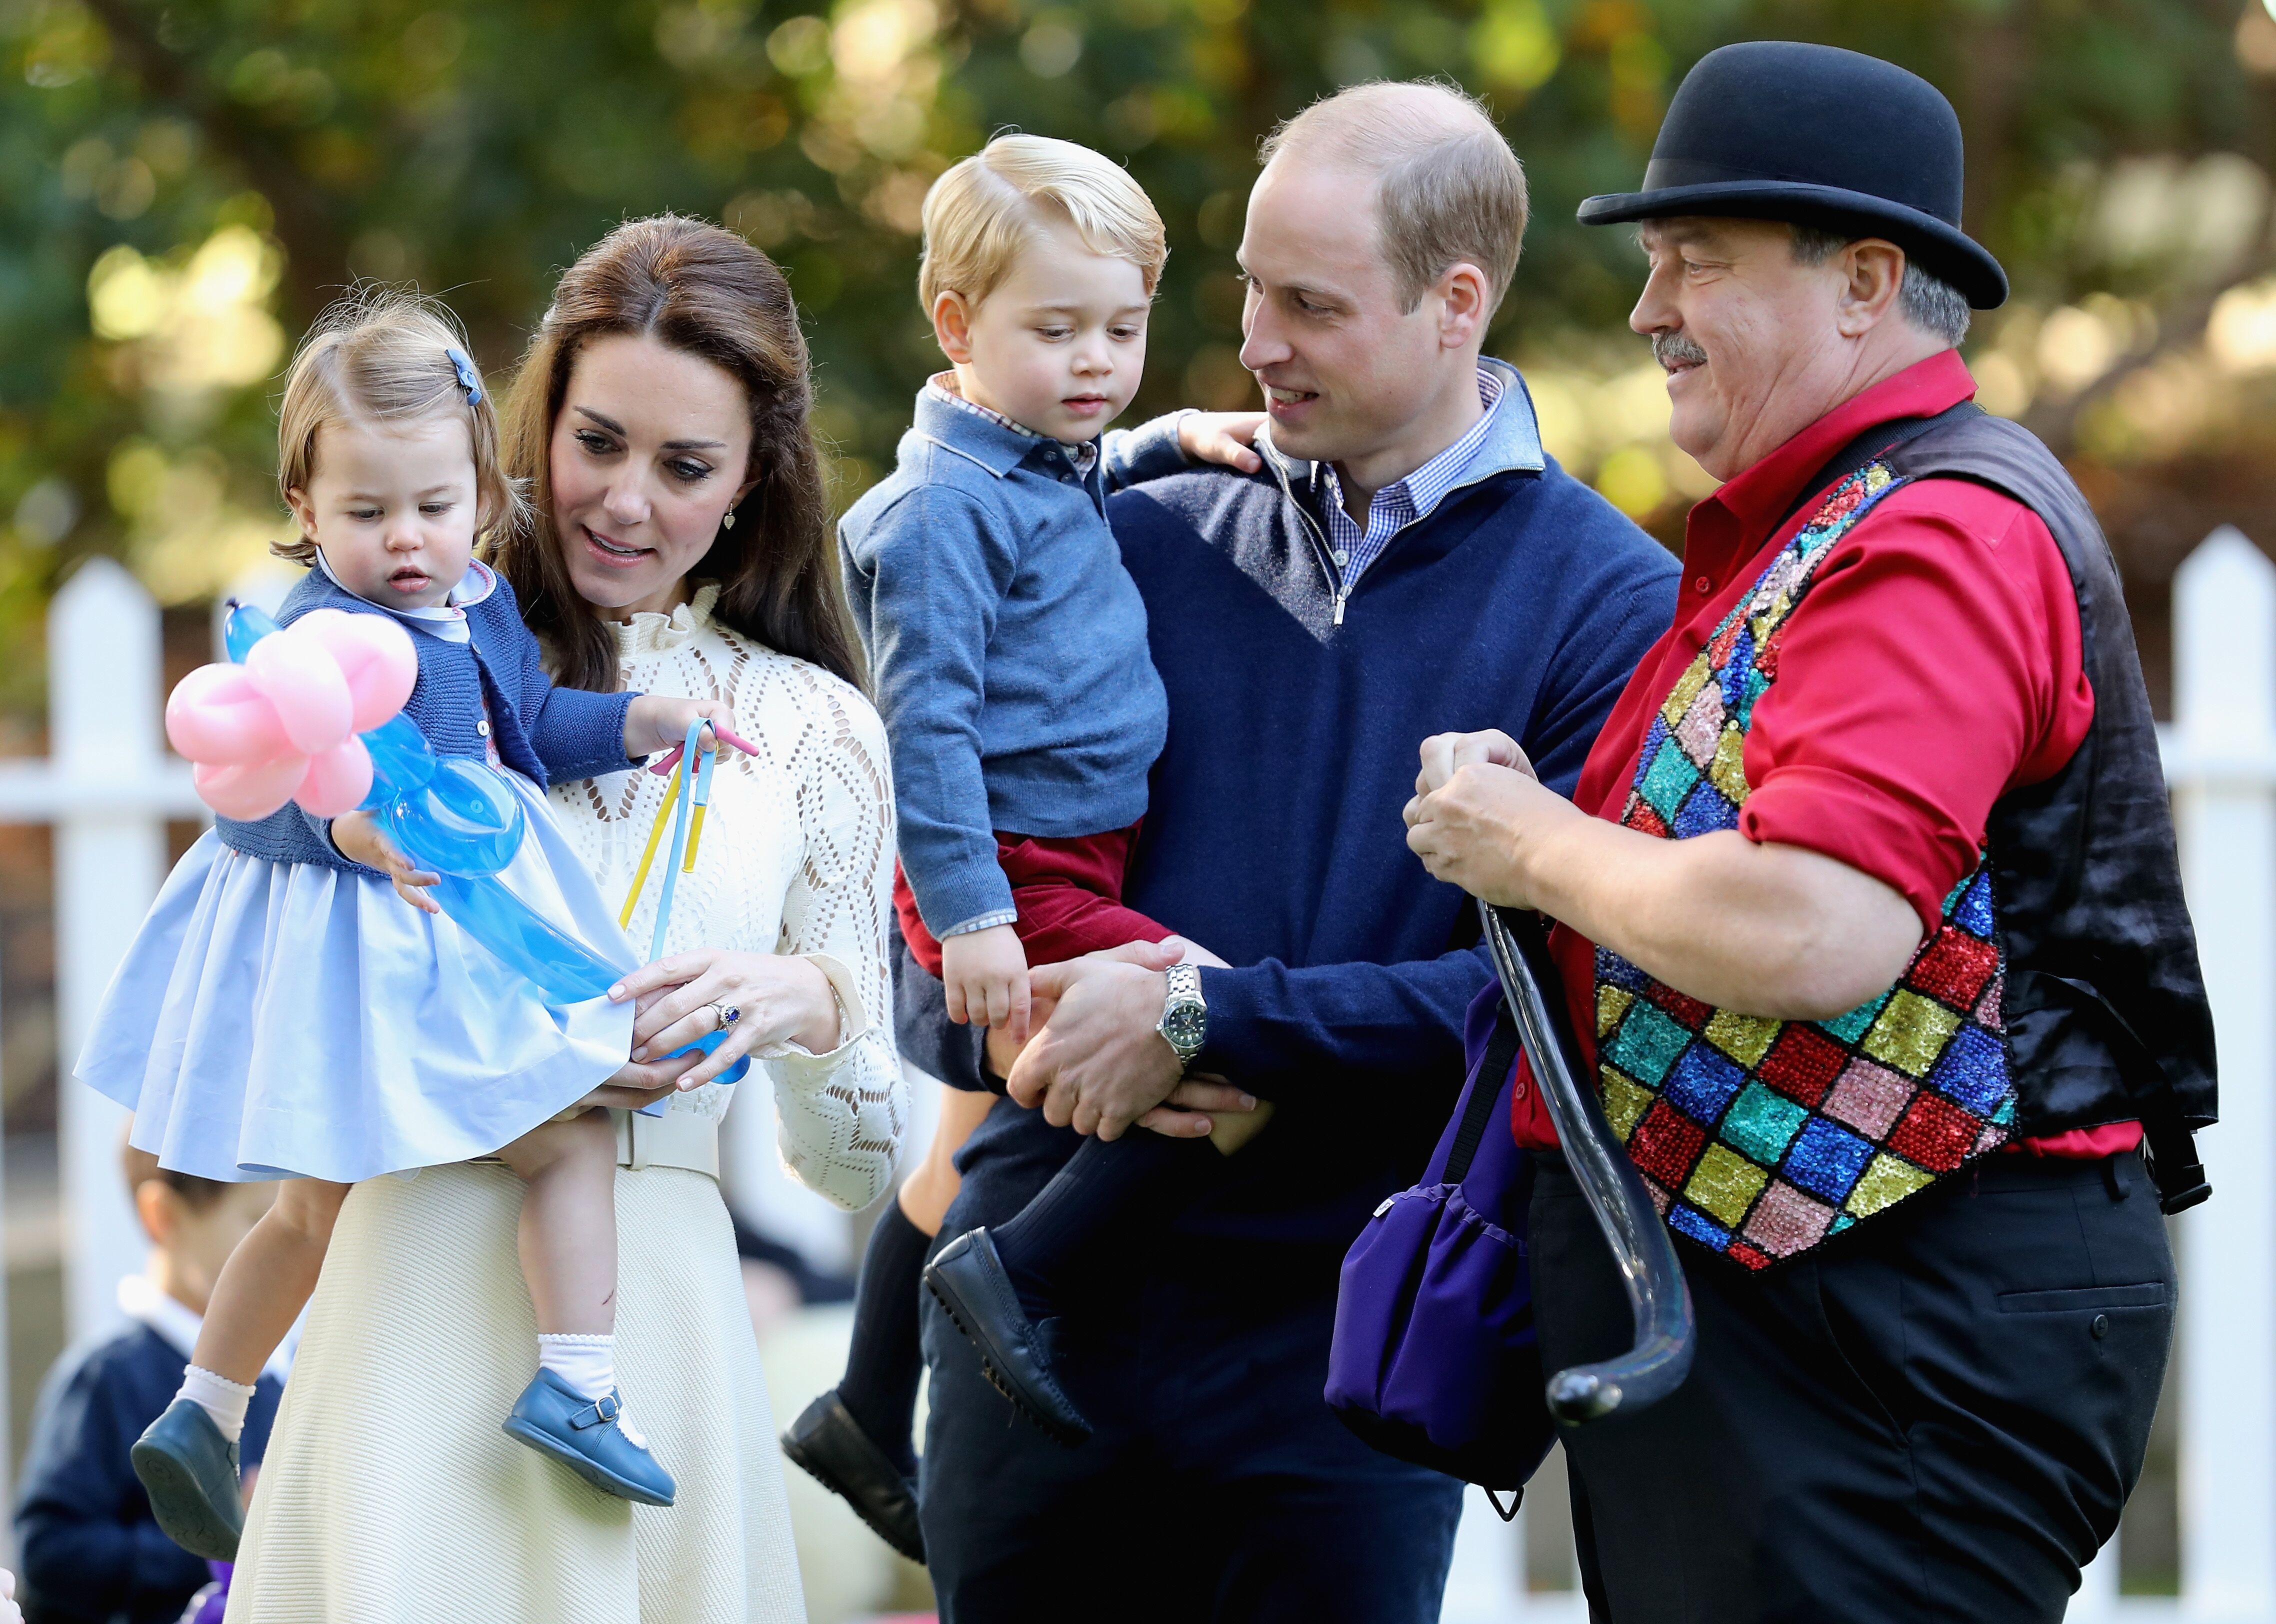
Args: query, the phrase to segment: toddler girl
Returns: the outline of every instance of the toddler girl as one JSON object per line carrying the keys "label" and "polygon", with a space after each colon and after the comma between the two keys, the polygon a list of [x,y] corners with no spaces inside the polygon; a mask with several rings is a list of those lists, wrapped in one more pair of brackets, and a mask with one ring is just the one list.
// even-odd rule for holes
{"label": "toddler girl", "polygon": [[[284,1177],[280,1196],[222,1270],[179,1395],[135,1446],[133,1460],[163,1530],[198,1556],[231,1559],[242,1526],[236,1444],[258,1373],[312,1294],[342,1200],[358,1180],[495,1154],[526,1181],[519,1247],[537,1324],[539,1370],[505,1423],[505,1430],[622,1498],[669,1506],[675,1485],[625,1423],[612,1371],[615,1135],[607,1112],[574,1107],[625,1064],[633,1007],[604,998],[548,1008],[528,983],[461,933],[423,892],[437,877],[416,870],[366,811],[322,821],[291,804],[256,823],[221,818],[176,867],[107,995],[77,1074],[136,1112],[132,1141],[170,1169],[223,1181]],[[478,535],[512,519],[518,497],[500,468],[496,417],[447,313],[413,294],[365,292],[327,311],[293,361],[281,411],[279,483],[301,534],[278,551],[312,566],[279,611],[284,623],[319,607],[393,616],[412,632],[420,672],[405,710],[439,755],[481,756],[503,773],[522,801],[527,833],[502,879],[525,901],[610,960],[633,964],[604,904],[552,823],[540,785],[623,770],[630,759],[670,746],[717,703],[553,687],[507,583],[471,557]]]}

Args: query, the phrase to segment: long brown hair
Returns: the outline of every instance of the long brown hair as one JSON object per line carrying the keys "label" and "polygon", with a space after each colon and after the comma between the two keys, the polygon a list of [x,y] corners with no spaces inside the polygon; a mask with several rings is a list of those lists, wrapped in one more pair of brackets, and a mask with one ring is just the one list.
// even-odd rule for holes
{"label": "long brown hair", "polygon": [[712,363],[739,379],[749,402],[753,436],[749,467],[757,480],[693,573],[722,582],[714,617],[730,629],[862,686],[863,665],[841,585],[820,462],[809,424],[812,392],[808,350],[787,282],[773,262],[739,236],[698,220],[666,214],[621,224],[566,270],[520,368],[502,415],[507,472],[527,482],[528,520],[500,538],[493,561],[517,591],[527,622],[554,650],[563,684],[607,692],[618,685],[615,636],[573,588],[551,512],[550,452],[552,433],[578,354],[590,339],[611,334],[643,335]]}

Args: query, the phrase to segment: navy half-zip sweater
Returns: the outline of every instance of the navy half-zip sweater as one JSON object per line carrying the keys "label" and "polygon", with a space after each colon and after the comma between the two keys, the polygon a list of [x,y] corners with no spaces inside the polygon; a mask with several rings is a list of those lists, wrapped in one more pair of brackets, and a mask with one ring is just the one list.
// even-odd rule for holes
{"label": "navy half-zip sweater", "polygon": [[[1540,452],[1522,395],[1498,468],[1398,534],[1343,597],[1311,503],[1309,467],[1271,459],[1259,474],[1196,469],[1134,485],[1111,499],[1109,518],[1146,604],[1151,655],[1167,688],[1171,721],[1127,892],[1130,904],[1243,968],[1202,971],[1210,1037],[1195,1069],[1220,1073],[1278,1105],[1275,1122],[1237,1157],[1212,1194],[1140,1242],[1144,1254],[1183,1267],[1286,1265],[1332,1288],[1334,1264],[1377,1203],[1416,1177],[1460,1091],[1463,1011],[1491,975],[1468,896],[1431,878],[1405,845],[1401,808],[1413,792],[1421,740],[1437,732],[1500,727],[1521,742],[1545,782],[1567,793],[1632,668],[1671,620],[1678,566],[1666,550]],[[1005,1219],[1022,1206],[1078,1142],[1032,1111],[996,1110],[959,1157],[966,1183],[943,1234]],[[901,1039],[917,1063],[976,1081],[975,1043],[940,1018],[938,983],[904,963]]]}

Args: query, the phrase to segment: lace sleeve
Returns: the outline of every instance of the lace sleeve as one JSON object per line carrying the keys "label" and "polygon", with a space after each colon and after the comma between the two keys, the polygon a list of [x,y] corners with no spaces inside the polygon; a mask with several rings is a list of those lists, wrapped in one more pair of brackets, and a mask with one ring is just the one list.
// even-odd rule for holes
{"label": "lace sleeve", "polygon": [[891,782],[883,726],[875,710],[855,693],[817,675],[809,699],[818,710],[796,766],[802,860],[785,900],[779,952],[808,957],[830,976],[843,1008],[838,1047],[821,1056],[794,1051],[765,1061],[775,1085],[782,1156],[801,1181],[842,1207],[859,1210],[889,1190],[909,1113],[908,1092],[893,1043],[886,932],[893,928],[891,892],[894,861]]}

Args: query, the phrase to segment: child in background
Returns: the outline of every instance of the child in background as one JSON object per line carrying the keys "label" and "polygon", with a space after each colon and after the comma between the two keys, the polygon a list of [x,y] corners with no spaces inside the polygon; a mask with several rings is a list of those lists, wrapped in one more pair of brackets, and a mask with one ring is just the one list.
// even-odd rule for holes
{"label": "child in background", "polygon": [[[891,744],[902,862],[896,907],[914,957],[945,983],[949,1018],[1028,1037],[1028,967],[1143,940],[1183,952],[1172,981],[1212,958],[1119,900],[1152,767],[1166,737],[1166,695],[1148,655],[1145,609],[1107,525],[1100,436],[1138,389],[1150,303],[1167,252],[1159,216],[1129,175],[1097,153],[1064,141],[1008,134],[943,174],[926,198],[920,293],[952,369],[927,383],[893,474],[856,503],[839,529],[846,580]],[[1055,1381],[1034,1325],[1051,1313],[1054,1282],[1080,1250],[1149,1195],[1158,1203],[1207,1176],[1221,1157],[1210,1146],[1138,1131],[1111,1143],[1089,1139],[1042,1194],[1010,1222],[953,1240],[922,1274],[1016,1406],[1064,1443],[1090,1430]],[[848,1499],[905,1552],[918,1544],[912,1506],[883,1507],[913,1463],[907,1438],[917,1366],[914,1286],[929,1238],[899,1203],[881,1219],[863,1266],[846,1381],[810,1407],[785,1440],[791,1456]],[[970,1109],[945,1108],[941,1134],[960,1142],[993,1099],[980,1096]],[[1260,1127],[1262,1113],[1218,1135],[1220,1150]]]}
{"label": "child in background", "polygon": [[[462,935],[423,892],[437,877],[414,870],[367,811],[316,820],[290,804],[257,823],[223,819],[178,864],[108,993],[78,1074],[136,1112],[133,1140],[172,1169],[224,1181],[287,1175],[277,1199],[221,1272],[179,1393],[133,1452],[161,1527],[199,1556],[231,1559],[243,1522],[234,1456],[255,1376],[310,1297],[347,1190],[364,1178],[495,1154],[525,1180],[520,1252],[538,1329],[537,1371],[504,1422],[507,1432],[618,1497],[669,1506],[674,1483],[625,1422],[613,1371],[615,1134],[606,1112],[573,1108],[626,1063],[632,1006],[603,999],[550,1009],[522,978]],[[477,537],[515,514],[490,401],[446,314],[411,294],[366,292],[328,311],[295,358],[281,404],[279,483],[301,534],[279,551],[313,567],[282,605],[281,622],[320,608],[393,616],[412,633],[420,673],[405,710],[438,755],[488,758],[521,801],[527,833],[501,881],[597,951],[625,953],[611,912],[550,818],[542,784],[611,771],[678,742],[697,718],[726,719],[723,703],[553,687],[508,584],[471,557]],[[405,1394],[404,1424],[417,1425],[417,1395]]]}
{"label": "child in background", "polygon": [[[27,1605],[34,1624],[172,1624],[209,1577],[208,1567],[163,1534],[129,1461],[131,1446],[174,1398],[221,1266],[277,1194],[274,1182],[222,1183],[161,1170],[156,1157],[129,1146],[123,1150],[125,1179],[152,1247],[147,1274],[120,1282],[120,1305],[133,1324],[108,1339],[64,1356],[50,1372],[37,1404],[14,1520]],[[281,1393],[283,1369],[274,1361],[260,1376],[246,1421],[240,1455],[248,1474],[259,1465]]]}

